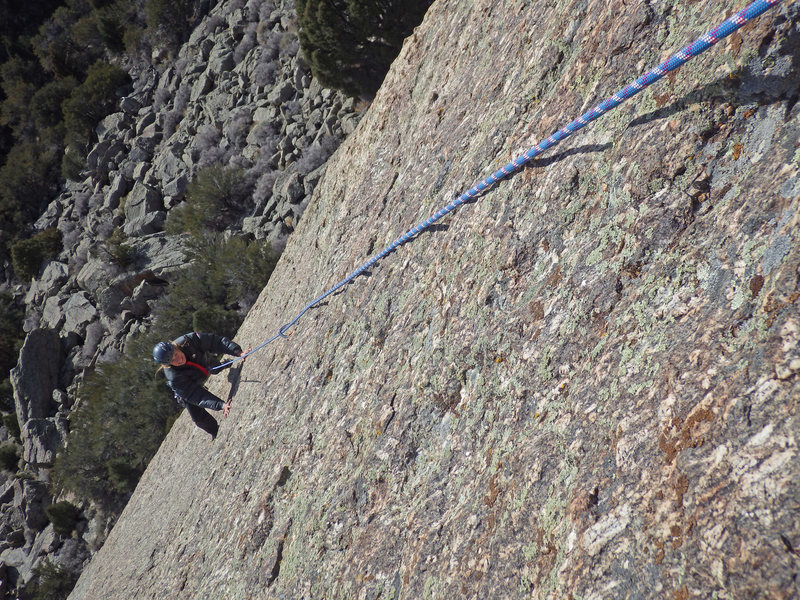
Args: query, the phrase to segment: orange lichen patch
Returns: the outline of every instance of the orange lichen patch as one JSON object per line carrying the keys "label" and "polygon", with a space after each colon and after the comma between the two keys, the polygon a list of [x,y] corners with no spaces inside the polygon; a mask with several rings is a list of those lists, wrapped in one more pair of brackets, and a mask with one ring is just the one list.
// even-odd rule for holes
{"label": "orange lichen patch", "polygon": [[677,416],[673,417],[662,430],[658,440],[659,449],[665,454],[665,460],[667,464],[671,463],[680,451],[687,448],[693,448],[701,446],[705,441],[704,436],[710,427],[702,423],[711,423],[714,419],[714,412],[708,407],[696,407],[685,420]]}
{"label": "orange lichen patch", "polygon": [[764,277],[761,275],[756,275],[750,280],[749,287],[753,297],[757,296],[762,288],[764,283]]}
{"label": "orange lichen patch", "polygon": [[573,522],[577,522],[581,520],[583,516],[597,504],[598,500],[598,487],[591,491],[584,489],[578,491],[574,494],[567,507],[567,514]]}
{"label": "orange lichen patch", "polygon": [[561,271],[561,264],[557,264],[553,272],[546,281],[546,285],[551,287],[559,284],[563,278]]}
{"label": "orange lichen patch", "polygon": [[529,306],[529,310],[534,321],[541,320],[544,316],[544,307],[541,301],[533,301]]}
{"label": "orange lichen patch", "polygon": [[654,543],[658,549],[655,556],[654,561],[655,564],[659,565],[662,563],[665,556],[664,543],[658,540],[657,539]]}
{"label": "orange lichen patch", "polygon": [[663,432],[659,437],[658,444],[659,448],[665,455],[665,459],[666,463],[671,463],[677,454],[678,450],[675,441],[668,436],[666,432]]}
{"label": "orange lichen patch", "polygon": [[484,498],[484,504],[490,507],[493,507],[496,501],[499,494],[499,489],[497,485],[497,479],[498,477],[496,473],[490,480],[489,485],[489,492]]}
{"label": "orange lichen patch", "polygon": [[734,32],[730,37],[730,41],[729,41],[732,51],[734,57],[738,57],[743,41],[741,34],[738,32]]}
{"label": "orange lichen patch", "polygon": [[765,327],[770,328],[778,317],[781,309],[785,308],[795,303],[800,296],[800,292],[795,292],[788,296],[784,302],[776,299],[773,292],[769,292],[763,304],[763,309],[765,313],[769,314]]}
{"label": "orange lichen patch", "polygon": [[659,109],[669,103],[671,96],[670,92],[654,96],[656,101],[656,105]]}
{"label": "orange lichen patch", "polygon": [[698,436],[697,426],[703,422],[712,422],[714,419],[714,413],[708,408],[700,408],[695,410],[687,417],[686,421],[681,430],[681,439],[683,447],[696,447],[702,444],[702,438]]}
{"label": "orange lichen patch", "polygon": [[685,586],[673,592],[673,596],[674,600],[689,600],[689,594],[688,590],[686,586]]}
{"label": "orange lichen patch", "polygon": [[681,473],[676,479],[673,485],[674,490],[676,495],[676,502],[679,507],[683,507],[683,501],[685,493],[688,491],[689,483],[688,479],[685,475]]}

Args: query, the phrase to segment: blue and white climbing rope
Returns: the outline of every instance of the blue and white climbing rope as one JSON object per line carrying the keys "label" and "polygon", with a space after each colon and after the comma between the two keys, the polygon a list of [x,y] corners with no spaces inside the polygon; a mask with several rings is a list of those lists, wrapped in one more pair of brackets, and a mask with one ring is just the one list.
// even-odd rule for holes
{"label": "blue and white climbing rope", "polygon": [[220,369],[241,360],[281,337],[287,338],[287,332],[307,311],[344,286],[402,245],[469,200],[474,198],[505,178],[519,171],[535,157],[633,96],[709,48],[753,19],[779,4],[783,0],[756,0],[736,14],[637,79],[526,152],[481,181],[425,220],[403,234],[383,250],[324,293],[307,304],[291,321],[280,328],[277,334],[242,356],[216,367]]}

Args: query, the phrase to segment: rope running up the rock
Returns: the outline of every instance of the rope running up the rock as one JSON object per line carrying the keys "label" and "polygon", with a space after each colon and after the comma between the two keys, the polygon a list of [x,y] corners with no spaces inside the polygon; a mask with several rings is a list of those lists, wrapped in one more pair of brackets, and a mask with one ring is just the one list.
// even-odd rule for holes
{"label": "rope running up the rock", "polygon": [[306,305],[290,322],[281,327],[277,334],[242,356],[221,365],[215,369],[221,369],[259,350],[280,337],[287,337],[286,332],[311,308],[344,286],[409,240],[469,200],[477,196],[505,178],[519,171],[532,159],[655,82],[709,48],[753,19],[779,4],[782,0],[757,0],[677,53],[602,102],[594,108],[576,119],[514,160],[481,181],[425,220],[406,232],[352,273]]}

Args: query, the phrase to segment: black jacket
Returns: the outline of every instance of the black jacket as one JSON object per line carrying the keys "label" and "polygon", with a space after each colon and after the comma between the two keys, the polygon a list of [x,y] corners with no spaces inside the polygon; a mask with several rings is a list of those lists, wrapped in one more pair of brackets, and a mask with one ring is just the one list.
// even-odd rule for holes
{"label": "black jacket", "polygon": [[223,353],[238,356],[242,351],[240,346],[228,338],[210,333],[201,333],[191,332],[174,340],[186,356],[187,364],[178,367],[174,366],[167,366],[164,370],[168,385],[174,392],[179,404],[190,404],[213,410],[221,410],[225,404],[222,400],[204,388],[203,384],[208,376],[210,369],[218,365],[217,355]]}

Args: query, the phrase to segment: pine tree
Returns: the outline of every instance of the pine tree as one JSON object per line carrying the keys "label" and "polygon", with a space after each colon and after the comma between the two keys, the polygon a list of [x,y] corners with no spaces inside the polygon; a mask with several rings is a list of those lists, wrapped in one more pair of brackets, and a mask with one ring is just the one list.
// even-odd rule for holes
{"label": "pine tree", "polygon": [[302,49],[315,77],[324,85],[339,89],[352,96],[371,97],[379,88],[390,65],[399,52],[403,41],[421,21],[432,0],[297,0],[296,5],[300,26],[299,35]]}

